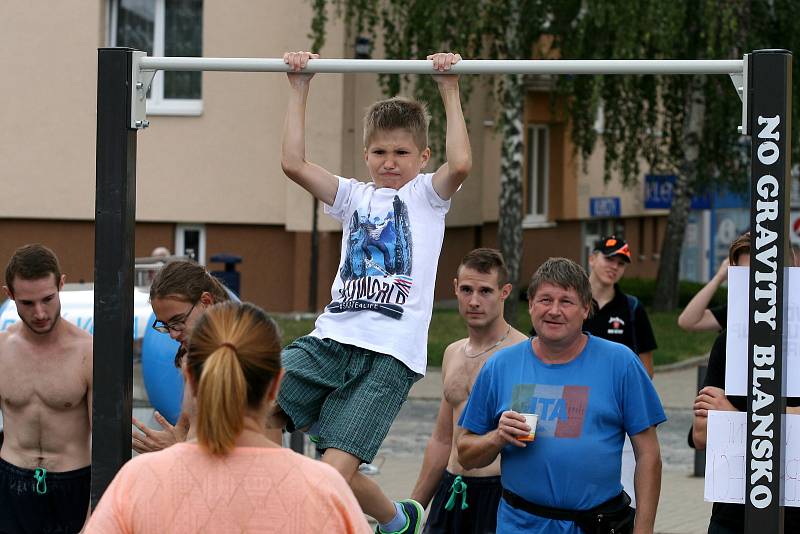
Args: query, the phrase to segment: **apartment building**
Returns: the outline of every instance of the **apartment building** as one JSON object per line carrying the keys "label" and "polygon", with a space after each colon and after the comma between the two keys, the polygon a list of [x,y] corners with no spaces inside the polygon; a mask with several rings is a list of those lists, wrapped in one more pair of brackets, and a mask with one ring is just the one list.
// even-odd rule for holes
{"label": "apartment building", "polygon": [[[0,171],[5,194],[0,197],[0,262],[19,245],[37,240],[57,251],[70,281],[93,280],[97,47],[129,45],[155,55],[223,57],[279,57],[283,51],[310,47],[310,2],[223,0],[87,0],[79,2],[6,2],[0,21],[1,106]],[[284,177],[280,165],[280,140],[287,93],[285,76],[272,73],[169,73],[157,74],[148,101],[149,128],[138,132],[136,256],[147,256],[154,247],[162,245],[217,269],[209,258],[220,253],[239,255],[243,297],[276,312],[308,310],[311,273],[312,197]],[[559,254],[583,261],[592,242],[602,234],[616,232],[629,239],[637,259],[628,269],[631,276],[655,276],[666,210],[645,208],[643,188],[628,190],[602,180],[602,154],[598,151],[585,166],[575,158],[566,120],[552,109],[548,84],[531,78],[525,104],[525,220],[524,279],[547,257]],[[452,276],[461,256],[475,246],[496,246],[501,141],[495,126],[496,104],[479,85],[465,107],[473,149],[473,173],[452,201],[436,287],[436,299],[452,298]],[[308,158],[342,175],[368,180],[364,165],[361,118],[365,107],[382,96],[375,75],[326,74],[315,77],[310,96],[308,118]],[[319,241],[316,293],[318,308],[325,305],[339,256],[341,228],[319,208]],[[324,57],[354,57],[355,38],[332,18]]]}

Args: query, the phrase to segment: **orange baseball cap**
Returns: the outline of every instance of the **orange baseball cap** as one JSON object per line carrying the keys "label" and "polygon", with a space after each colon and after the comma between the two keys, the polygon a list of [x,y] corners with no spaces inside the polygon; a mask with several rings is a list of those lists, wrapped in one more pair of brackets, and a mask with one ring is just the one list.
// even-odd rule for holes
{"label": "orange baseball cap", "polygon": [[594,249],[609,258],[618,255],[622,256],[623,260],[629,263],[631,262],[631,255],[629,246],[625,240],[612,235],[601,239],[596,245]]}

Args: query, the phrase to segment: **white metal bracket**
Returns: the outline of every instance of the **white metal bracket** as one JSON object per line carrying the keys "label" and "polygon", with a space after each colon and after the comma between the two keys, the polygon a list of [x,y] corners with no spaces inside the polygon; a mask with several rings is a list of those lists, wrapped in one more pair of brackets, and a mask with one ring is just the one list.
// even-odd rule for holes
{"label": "white metal bracket", "polygon": [[748,76],[748,62],[749,54],[745,54],[743,57],[743,67],[742,72],[729,73],[730,78],[739,97],[742,102],[742,120],[741,125],[737,128],[740,134],[744,135],[748,135],[748,98],[748,86],[747,82]]}
{"label": "white metal bracket", "polygon": [[146,106],[147,94],[156,73],[156,69],[141,69],[141,59],[147,56],[146,52],[138,51],[133,51],[132,56],[131,112],[130,119],[130,128],[135,129],[142,129],[149,126],[149,121],[146,120]]}

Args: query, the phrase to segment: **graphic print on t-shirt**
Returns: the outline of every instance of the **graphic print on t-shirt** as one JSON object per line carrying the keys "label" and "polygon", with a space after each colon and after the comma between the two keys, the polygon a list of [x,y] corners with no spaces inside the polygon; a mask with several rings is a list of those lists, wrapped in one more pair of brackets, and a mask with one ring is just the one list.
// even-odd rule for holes
{"label": "graphic print on t-shirt", "polygon": [[624,332],[625,321],[621,318],[617,316],[611,316],[609,319],[607,333],[610,335],[622,335]]}
{"label": "graphic print on t-shirt", "polygon": [[516,384],[512,391],[511,410],[521,413],[535,413],[539,415],[536,433],[536,437],[575,438],[581,437],[588,400],[589,392],[589,386],[566,385]]}
{"label": "graphic print on t-shirt", "polygon": [[334,313],[353,311],[374,311],[398,320],[403,316],[403,306],[411,291],[413,280],[411,276],[412,260],[411,246],[412,242],[408,211],[404,202],[396,195],[390,211],[383,216],[372,214],[369,203],[361,213],[357,208],[350,221],[346,247],[346,256],[339,273],[344,285],[339,291],[339,299],[328,305],[328,310]]}

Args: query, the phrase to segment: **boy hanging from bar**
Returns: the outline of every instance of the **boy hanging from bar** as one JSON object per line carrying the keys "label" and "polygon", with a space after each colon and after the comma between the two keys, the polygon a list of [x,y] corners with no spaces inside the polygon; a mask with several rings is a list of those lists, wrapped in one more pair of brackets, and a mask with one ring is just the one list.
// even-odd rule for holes
{"label": "boy hanging from bar", "polygon": [[320,56],[306,52],[286,52],[283,60],[292,68],[288,75],[290,90],[282,147],[282,168],[286,175],[325,204],[325,211],[344,224],[339,268],[332,287],[332,301],[316,321],[315,330],[285,348],[281,359],[286,372],[280,391],[274,424],[303,429],[318,421],[317,447],[324,452],[322,460],[336,468],[350,485],[364,512],[377,520],[379,533],[420,533],[424,511],[416,500],[390,501],[376,483],[358,471],[359,463],[371,463],[415,380],[424,374],[427,361],[427,334],[432,311],[435,277],[450,200],[471,170],[471,150],[459,95],[458,76],[446,72],[462,58],[456,53],[439,53],[428,56],[447,116],[446,161],[435,173],[422,173],[431,155],[427,140],[429,116],[423,104],[400,96],[374,103],[364,118],[364,157],[372,182],[366,183],[340,177],[305,159],[305,116],[308,91],[313,74],[302,72],[308,62]]}

